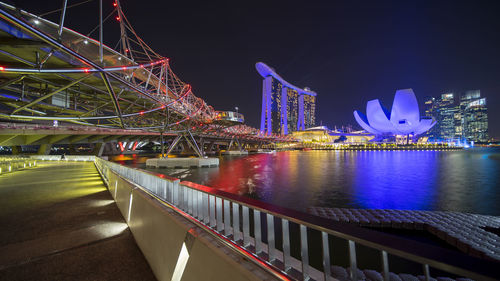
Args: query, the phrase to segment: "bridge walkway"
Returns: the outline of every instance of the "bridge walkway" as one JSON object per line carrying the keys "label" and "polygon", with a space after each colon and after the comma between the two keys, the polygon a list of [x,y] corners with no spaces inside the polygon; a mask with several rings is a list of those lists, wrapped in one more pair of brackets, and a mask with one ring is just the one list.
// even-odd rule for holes
{"label": "bridge walkway", "polygon": [[89,162],[56,162],[48,163],[40,162],[39,167],[0,175],[0,280],[156,280],[153,274],[114,201],[104,185],[93,163]]}

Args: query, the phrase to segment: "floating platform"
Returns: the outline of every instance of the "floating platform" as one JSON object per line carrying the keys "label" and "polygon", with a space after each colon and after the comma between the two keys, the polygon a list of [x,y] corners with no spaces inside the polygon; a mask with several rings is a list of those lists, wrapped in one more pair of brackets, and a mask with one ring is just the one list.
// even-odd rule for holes
{"label": "floating platform", "polygon": [[238,156],[243,155],[248,155],[248,151],[225,151],[220,154],[225,155]]}
{"label": "floating platform", "polygon": [[362,226],[386,228],[407,229],[426,231],[430,233],[461,251],[473,256],[500,261],[500,237],[493,232],[488,230],[498,231],[500,227],[500,217],[494,216],[472,214],[456,212],[442,211],[398,210],[365,209],[327,208],[319,207],[308,208],[309,213],[336,221],[355,224]]}
{"label": "floating platform", "polygon": [[210,167],[215,167],[219,166],[219,158],[154,158],[146,160],[146,167],[165,168],[189,168]]}

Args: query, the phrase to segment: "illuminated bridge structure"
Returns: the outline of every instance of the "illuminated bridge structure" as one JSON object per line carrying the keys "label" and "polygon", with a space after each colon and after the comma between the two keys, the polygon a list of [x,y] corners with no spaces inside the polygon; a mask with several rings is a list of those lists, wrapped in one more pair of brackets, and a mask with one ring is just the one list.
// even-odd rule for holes
{"label": "illuminated bridge structure", "polygon": [[[191,86],[180,79],[172,70],[169,59],[157,53],[138,36],[124,12],[120,0],[112,1],[113,11],[103,19],[102,4],[100,0],[99,22],[95,29],[99,38],[95,39],[64,27],[66,17],[77,11],[76,4],[68,6],[67,0],[62,0],[59,24],[0,2],[0,119],[10,123],[15,122],[45,124],[57,121],[60,125],[70,123],[75,125],[101,128],[127,130],[133,135],[136,130],[180,136],[196,143],[195,136],[203,134],[224,135],[226,139],[256,140],[267,143],[287,141],[291,139],[277,136],[265,136],[256,129],[243,125],[243,115],[236,118],[229,113],[219,112],[195,95]],[[103,44],[104,24],[108,18],[115,19],[120,28],[119,41],[114,49]]]}

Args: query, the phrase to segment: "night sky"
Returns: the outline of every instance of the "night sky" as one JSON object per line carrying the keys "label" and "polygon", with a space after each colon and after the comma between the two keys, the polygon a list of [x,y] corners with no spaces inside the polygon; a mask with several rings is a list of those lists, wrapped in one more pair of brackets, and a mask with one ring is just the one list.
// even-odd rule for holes
{"label": "night sky", "polygon": [[[390,109],[396,89],[413,88],[421,105],[425,96],[437,96],[448,91],[459,93],[471,89],[480,89],[488,104],[490,136],[500,137],[500,18],[500,1],[271,1],[185,1],[121,0],[122,7],[138,33],[157,52],[171,59],[171,67],[181,79],[193,86],[194,93],[219,110],[232,110],[237,105],[250,126],[260,127],[260,120],[262,79],[255,70],[255,63],[261,61],[273,67],[283,78],[300,87],[307,86],[318,93],[317,108],[317,123],[332,127],[350,124],[358,128],[352,113],[356,108],[364,112],[367,100],[378,98]],[[98,0],[68,10],[67,26],[86,35],[98,22]],[[62,1],[23,1],[10,1],[30,12],[38,14],[59,8]],[[113,47],[119,35],[117,22],[111,17],[105,28],[105,43]],[[112,0],[104,0],[105,14],[112,10]],[[46,18],[58,21],[58,13]],[[70,0],[69,5],[77,3],[82,0]]]}

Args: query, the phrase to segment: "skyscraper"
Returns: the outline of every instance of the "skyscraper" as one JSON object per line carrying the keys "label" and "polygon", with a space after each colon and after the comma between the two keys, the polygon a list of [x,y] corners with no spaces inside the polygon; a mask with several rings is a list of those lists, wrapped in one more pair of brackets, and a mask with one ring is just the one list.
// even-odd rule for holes
{"label": "skyscraper", "polygon": [[438,105],[437,112],[438,114],[436,119],[439,126],[440,133],[439,134],[439,138],[445,140],[454,139],[456,138],[455,121],[455,115],[460,111],[458,106],[455,102],[454,93],[447,93],[442,95]]}
{"label": "skyscraper", "polygon": [[462,124],[463,136],[467,141],[482,142],[487,142],[489,137],[488,134],[488,120],[487,113],[486,98],[481,98],[480,94],[480,90],[476,90],[472,91],[467,91],[461,98],[460,106],[462,113]]}
{"label": "skyscraper", "polygon": [[454,93],[448,93],[441,95],[441,99],[427,98],[425,102],[426,109],[425,114],[430,117],[434,117],[437,122],[436,126],[429,131],[427,135],[430,139],[439,141],[456,140],[464,140],[478,142],[486,142],[488,139],[488,123],[486,103],[486,98],[481,98],[480,94],[480,90],[475,90],[471,91],[467,91],[461,96],[459,102]]}
{"label": "skyscraper", "polygon": [[263,63],[260,62],[256,64],[256,69],[263,78],[263,83],[261,125],[261,131],[267,134],[271,133],[285,135],[294,131],[303,130],[315,126],[315,109],[316,93],[307,88],[303,89],[297,87],[289,83],[282,78],[271,68]]}
{"label": "skyscraper", "polygon": [[315,125],[315,103],[316,97],[311,95],[303,95],[304,97],[304,125],[305,125],[304,129],[308,128],[316,126]]}

